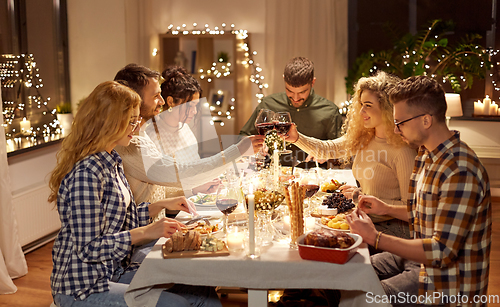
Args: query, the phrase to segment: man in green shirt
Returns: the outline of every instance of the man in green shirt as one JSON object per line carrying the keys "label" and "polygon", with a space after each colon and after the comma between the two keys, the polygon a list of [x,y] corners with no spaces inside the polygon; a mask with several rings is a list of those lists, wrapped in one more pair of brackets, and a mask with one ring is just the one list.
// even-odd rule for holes
{"label": "man in green shirt", "polygon": [[[277,93],[269,95],[263,98],[262,102],[258,105],[249,119],[240,131],[240,135],[254,135],[258,134],[254,124],[260,110],[267,109],[277,112],[289,112],[293,121],[296,125],[298,131],[308,136],[314,137],[323,140],[334,139],[340,136],[342,120],[338,107],[332,102],[316,94],[313,88],[316,79],[314,76],[314,64],[309,59],[302,57],[297,57],[290,60],[285,67],[284,74],[285,88],[285,92]],[[308,155],[293,144],[288,146],[292,151],[298,161],[304,161]],[[283,159],[281,164],[286,165],[291,164],[292,158]]]}

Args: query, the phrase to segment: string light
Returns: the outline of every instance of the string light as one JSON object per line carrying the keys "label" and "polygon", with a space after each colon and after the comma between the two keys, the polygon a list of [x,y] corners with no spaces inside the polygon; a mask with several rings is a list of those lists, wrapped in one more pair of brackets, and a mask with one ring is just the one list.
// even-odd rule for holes
{"label": "string light", "polygon": [[[28,116],[32,109],[44,109],[41,113],[43,117],[48,116],[52,118],[51,122],[43,124],[47,120],[41,120],[37,122],[30,121],[31,128],[25,130],[25,139],[29,146],[36,145],[40,139],[46,140],[46,135],[50,138],[60,136],[61,130],[59,123],[56,118],[55,109],[51,110],[47,107],[51,100],[48,96],[45,100],[39,91],[43,86],[43,81],[41,77],[35,60],[33,54],[23,54],[17,55],[7,54],[3,54],[0,59],[0,78],[2,85],[3,96],[6,98],[3,102],[3,125],[5,128],[5,135],[8,143],[20,145],[22,131],[18,131],[13,125],[14,119],[26,117],[29,120]],[[22,87],[25,88],[28,106],[26,106],[20,95]]]}
{"label": "string light", "polygon": [[[243,29],[235,30],[235,24],[230,25],[231,31],[225,31],[227,24],[222,22],[222,30],[216,25],[212,30],[208,24],[204,24],[204,30],[201,31],[196,28],[198,24],[193,22],[193,28],[190,30],[186,29],[186,24],[182,24],[182,32],[180,26],[174,27],[174,25],[170,24],[167,29],[167,34],[178,35],[181,33],[184,35],[225,35],[226,32],[236,36],[237,42],[237,51],[243,51],[244,58],[240,63],[246,68],[251,68],[252,72],[249,80],[257,86],[256,98],[258,103],[261,103],[262,99],[264,96],[264,90],[269,87],[268,83],[264,82],[265,78],[259,63],[255,62],[253,57],[257,55],[257,51],[250,51],[248,37],[248,31]],[[231,69],[232,63],[220,62],[218,58],[216,63],[215,61],[210,68],[200,68],[198,71],[200,79],[208,82],[212,82],[214,77],[216,79],[227,77],[231,74]],[[210,121],[211,124],[218,123],[223,127],[223,121],[219,119]],[[231,105],[230,110],[234,112],[234,98],[231,98],[233,105]],[[232,119],[232,114],[226,114],[225,119]],[[208,106],[213,113],[217,109],[213,106]]]}

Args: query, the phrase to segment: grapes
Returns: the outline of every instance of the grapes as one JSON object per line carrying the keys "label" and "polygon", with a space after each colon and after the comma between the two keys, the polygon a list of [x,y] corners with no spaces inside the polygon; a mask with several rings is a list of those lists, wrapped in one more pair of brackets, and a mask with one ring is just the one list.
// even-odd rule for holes
{"label": "grapes", "polygon": [[347,199],[342,193],[333,193],[333,194],[326,196],[323,200],[323,205],[325,205],[329,208],[335,208],[337,209],[337,213],[344,213],[355,207],[355,206],[351,199]]}

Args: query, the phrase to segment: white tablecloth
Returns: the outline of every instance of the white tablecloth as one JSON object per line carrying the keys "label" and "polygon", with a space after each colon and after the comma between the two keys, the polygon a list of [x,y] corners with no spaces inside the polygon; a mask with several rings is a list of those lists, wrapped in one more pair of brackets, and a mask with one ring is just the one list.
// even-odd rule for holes
{"label": "white tablecloth", "polygon": [[[168,283],[180,283],[194,285],[200,285],[249,288],[249,304],[252,294],[258,293],[259,301],[267,305],[267,295],[263,296],[262,292],[254,289],[316,288],[321,289],[337,289],[342,290],[341,306],[372,306],[367,301],[367,293],[371,292],[373,295],[384,295],[383,289],[370,263],[368,248],[363,243],[357,253],[350,261],[343,265],[304,260],[300,258],[298,251],[289,248],[288,244],[275,242],[269,247],[263,249],[260,259],[250,260],[242,252],[222,257],[171,259],[163,259],[161,248],[166,239],[162,238],[156,244],[143,262],[131,283],[125,295],[125,299],[129,307],[140,306],[155,306],[162,291],[166,288]],[[350,170],[335,170],[334,177],[353,185],[355,181]],[[202,215],[221,215],[214,205],[213,208],[207,207],[198,207],[198,213]]]}
{"label": "white tablecloth", "polygon": [[357,306],[368,305],[366,293],[370,291],[374,295],[383,295],[383,290],[377,277],[370,263],[368,250],[364,244],[350,261],[343,265],[304,260],[301,259],[297,250],[290,249],[287,244],[275,243],[261,254],[261,258],[257,260],[248,260],[243,253],[222,257],[173,259],[163,259],[161,249],[165,239],[160,239],[143,262],[131,283],[125,295],[128,306],[155,306],[161,292],[167,283],[181,283],[185,284],[236,287],[255,289],[312,288],[351,290],[342,294],[342,306]]}

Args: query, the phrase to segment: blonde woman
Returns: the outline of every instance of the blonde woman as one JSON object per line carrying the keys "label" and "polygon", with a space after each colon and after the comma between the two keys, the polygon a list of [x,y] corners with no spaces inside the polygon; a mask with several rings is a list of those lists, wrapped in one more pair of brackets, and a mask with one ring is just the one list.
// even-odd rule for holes
{"label": "blonde woman", "polygon": [[[147,203],[136,204],[124,174],[120,156],[113,148],[118,145],[127,146],[141,119],[139,115],[140,96],[129,88],[116,82],[110,81],[99,84],[81,105],[72,125],[72,131],[63,142],[61,150],[57,153],[57,164],[51,175],[49,184],[51,191],[48,201],[56,203],[61,222],[61,228],[53,247],[53,270],[51,276],[51,286],[55,304],[60,307],[71,306],[111,306],[127,306],[124,299],[124,294],[139,264],[131,263],[132,253],[136,245],[142,242],[170,236],[184,225],[172,219],[164,218],[155,223],[149,224],[149,219],[164,208],[190,212],[184,196],[160,201],[151,204]],[[189,299],[184,297],[182,293],[163,292],[158,306],[188,306],[194,294],[189,294]],[[220,302],[215,298],[215,305],[220,307]]]}
{"label": "blonde woman", "polygon": [[[388,98],[388,91],[400,80],[380,70],[375,76],[360,78],[355,87],[355,94],[347,114],[347,119],[343,126],[343,136],[334,140],[323,141],[298,133],[296,127],[292,126],[286,140],[293,143],[316,159],[350,158],[354,156],[352,167],[353,175],[359,183],[363,193],[375,196],[391,204],[405,206],[407,200],[409,184],[416,154],[416,150],[409,147],[394,131],[393,107]],[[408,224],[387,216],[382,216],[370,215],[378,230],[401,237],[409,238]],[[347,186],[342,189],[346,196],[350,197],[354,187]]]}

